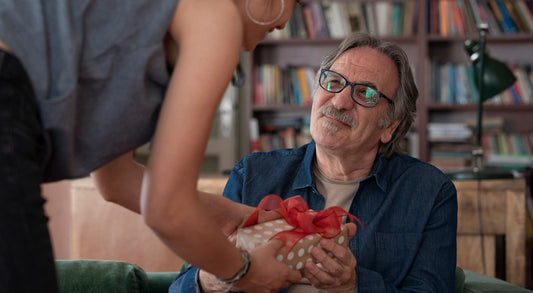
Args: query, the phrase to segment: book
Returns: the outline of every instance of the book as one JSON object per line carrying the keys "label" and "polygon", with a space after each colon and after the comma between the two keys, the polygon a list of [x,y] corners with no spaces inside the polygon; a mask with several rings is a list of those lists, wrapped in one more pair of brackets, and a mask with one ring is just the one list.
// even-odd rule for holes
{"label": "book", "polygon": [[364,16],[362,9],[361,3],[357,2],[347,2],[346,4],[348,17],[350,25],[351,31],[352,32],[368,32]]}
{"label": "book", "polygon": [[514,3],[514,0],[513,1],[505,0],[500,1],[502,2],[505,7],[510,18],[516,27],[518,33],[519,32],[529,32],[529,30],[525,21],[520,14],[516,9],[516,7]]}
{"label": "book", "polygon": [[505,34],[513,34],[517,32],[517,29],[506,8],[505,5],[502,0],[491,0],[492,9],[501,25]]}
{"label": "book", "polygon": [[250,140],[250,148],[251,152],[256,152],[260,151],[259,138],[259,124],[257,119],[253,117],[252,117],[249,122]]}
{"label": "book", "polygon": [[473,67],[471,66],[467,66],[466,69],[466,78],[468,91],[470,94],[470,99],[472,103],[476,103],[477,104],[479,100],[479,93],[476,80],[477,80],[477,76],[475,76],[475,72]]}
{"label": "book", "polygon": [[323,11],[322,6],[319,2],[309,2],[306,6],[310,7],[311,16],[311,20],[313,23],[313,27],[315,31],[315,37],[318,38],[328,38],[329,36],[325,18]]}
{"label": "book", "polygon": [[310,38],[316,38],[316,33],[315,26],[313,20],[311,9],[310,5],[306,5],[302,7],[302,13],[304,18],[306,30],[307,30],[308,36]]}
{"label": "book", "polygon": [[302,104],[302,94],[299,82],[298,81],[297,71],[296,68],[289,68],[290,76],[293,92],[293,93],[295,104],[299,104],[298,105]]}
{"label": "book", "polygon": [[428,20],[427,19],[428,27],[428,33],[434,35],[440,34],[439,24],[441,15],[438,11],[439,7],[439,0],[430,0],[428,3],[428,10],[427,14]]}
{"label": "book", "polygon": [[458,35],[465,36],[466,34],[466,30],[465,26],[463,13],[463,9],[460,3],[460,0],[457,0],[452,3],[449,3],[452,5],[451,10],[452,16],[453,30],[453,34]]}
{"label": "book", "polygon": [[467,34],[472,35],[478,34],[477,33],[477,23],[475,18],[473,9],[475,9],[478,7],[472,7],[470,1],[468,0],[459,0],[458,2],[460,6],[463,10],[463,14],[465,26],[465,30]]}
{"label": "book", "polygon": [[477,35],[477,30],[478,32],[477,25],[479,24],[483,21],[479,12],[478,0],[466,0],[469,1],[469,2],[474,21],[474,28],[473,32]]}
{"label": "book", "polygon": [[264,102],[262,91],[262,77],[260,67],[254,67],[253,71],[254,89],[254,104],[257,105],[262,105]]}
{"label": "book", "polygon": [[488,23],[489,27],[489,33],[494,34],[501,34],[503,30],[502,29],[492,10],[489,6],[486,0],[479,2],[479,9],[482,20]]}
{"label": "book", "polygon": [[296,68],[295,69],[297,78],[297,82],[300,90],[301,98],[301,102],[298,104],[309,104],[308,102],[311,98],[311,94],[310,87],[307,81],[306,70],[306,68],[302,67],[298,67]]}
{"label": "book", "polygon": [[522,17],[527,27],[529,32],[533,32],[533,17],[525,2],[525,0],[518,0],[513,4],[515,5],[518,12]]}
{"label": "book", "polygon": [[391,28],[389,33],[393,36],[399,36],[403,35],[404,11],[404,3],[400,2],[393,2],[392,5],[392,18],[393,19],[389,20]]}
{"label": "book", "polygon": [[379,1],[374,3],[375,18],[377,26],[377,35],[382,36],[390,36],[391,34],[392,10],[391,3],[389,2]]}
{"label": "book", "polygon": [[446,36],[450,35],[450,31],[449,30],[451,17],[450,12],[449,5],[449,1],[445,0],[441,0],[437,3],[439,3],[439,32],[441,36]]}
{"label": "book", "polygon": [[467,85],[466,76],[466,65],[464,64],[459,64],[454,67],[455,79],[455,99],[457,104],[466,105],[464,104],[469,104],[470,102],[466,85]]}
{"label": "book", "polygon": [[348,34],[347,29],[344,25],[344,20],[345,18],[343,14],[342,9],[340,2],[324,2],[320,5],[322,5],[323,12],[329,36],[332,38],[344,38]]}
{"label": "book", "polygon": [[298,5],[295,5],[295,7],[293,11],[293,14],[289,22],[290,23],[291,31],[291,37],[296,38],[302,38],[304,39],[309,37],[309,34],[308,34],[304,16],[302,6]]}
{"label": "book", "polygon": [[415,34],[416,30],[416,29],[413,25],[415,21],[414,21],[417,16],[416,13],[416,6],[415,8],[416,3],[413,1],[407,1],[402,4],[404,5],[403,12],[404,10],[403,17],[403,25],[402,23],[403,33],[402,31],[403,36],[410,36]]}
{"label": "book", "polygon": [[374,5],[374,3],[368,2],[366,3],[361,3],[361,5],[365,21],[365,25],[367,29],[367,32],[370,34],[378,35],[378,31],[376,19],[376,15]]}

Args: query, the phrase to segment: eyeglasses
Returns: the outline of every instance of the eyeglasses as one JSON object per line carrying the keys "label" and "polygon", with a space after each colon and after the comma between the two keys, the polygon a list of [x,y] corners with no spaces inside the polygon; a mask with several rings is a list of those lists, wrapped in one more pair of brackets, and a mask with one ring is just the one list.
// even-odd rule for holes
{"label": "eyeglasses", "polygon": [[320,73],[319,82],[320,87],[331,93],[338,93],[344,90],[349,84],[351,87],[351,97],[354,102],[364,107],[370,108],[376,106],[382,96],[384,98],[392,105],[393,101],[380,92],[367,84],[355,83],[350,82],[342,75],[334,71],[326,69],[321,69]]}

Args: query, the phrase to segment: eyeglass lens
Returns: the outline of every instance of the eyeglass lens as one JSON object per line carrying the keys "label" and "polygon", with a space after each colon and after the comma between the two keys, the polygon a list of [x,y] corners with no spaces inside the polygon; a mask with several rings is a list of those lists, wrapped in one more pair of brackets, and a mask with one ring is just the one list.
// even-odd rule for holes
{"label": "eyeglass lens", "polygon": [[323,70],[319,80],[320,86],[328,92],[337,93],[341,92],[346,87],[349,85],[352,85],[351,92],[351,97],[355,102],[364,106],[374,106],[378,102],[379,98],[379,93],[374,89],[366,85],[349,83],[343,76],[333,71],[329,71]]}

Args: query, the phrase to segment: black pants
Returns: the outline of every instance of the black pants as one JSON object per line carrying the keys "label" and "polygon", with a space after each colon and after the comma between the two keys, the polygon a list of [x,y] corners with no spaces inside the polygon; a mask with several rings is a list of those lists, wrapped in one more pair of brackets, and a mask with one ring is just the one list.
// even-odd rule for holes
{"label": "black pants", "polygon": [[45,158],[43,132],[33,89],[24,68],[13,55],[0,51],[0,293],[23,292],[58,292],[53,252],[47,225],[48,220],[43,208],[45,200],[42,198],[40,186],[42,175],[42,165]]}

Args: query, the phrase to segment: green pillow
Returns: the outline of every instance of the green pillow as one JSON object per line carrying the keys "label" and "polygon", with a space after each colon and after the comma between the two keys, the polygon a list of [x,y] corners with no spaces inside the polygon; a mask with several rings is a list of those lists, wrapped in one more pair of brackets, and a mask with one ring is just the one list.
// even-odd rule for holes
{"label": "green pillow", "polygon": [[107,292],[118,293],[125,293],[148,292],[148,279],[146,274],[143,269],[136,265],[127,262],[102,260],[56,260],[56,266],[60,290],[61,293],[78,293],[82,292],[87,293],[103,293]]}

